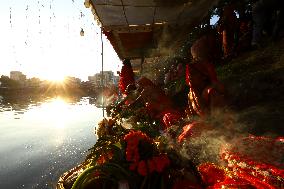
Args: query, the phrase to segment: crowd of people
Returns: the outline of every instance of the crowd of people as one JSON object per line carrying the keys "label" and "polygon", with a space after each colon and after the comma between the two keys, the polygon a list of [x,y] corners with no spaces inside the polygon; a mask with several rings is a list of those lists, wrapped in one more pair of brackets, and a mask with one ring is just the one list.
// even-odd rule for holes
{"label": "crowd of people", "polygon": [[264,36],[268,36],[275,40],[279,38],[283,37],[284,4],[282,0],[254,0],[252,1],[238,1],[226,4],[221,10],[219,14],[220,18],[217,23],[217,28],[218,32],[221,36],[222,45],[222,49],[224,58],[229,58],[233,56],[242,51],[246,50],[250,48],[254,49],[260,46]]}
{"label": "crowd of people", "polygon": [[[225,88],[218,80],[214,65],[221,57],[225,59],[234,57],[238,53],[249,48],[258,46],[261,42],[262,37],[265,33],[270,34],[272,38],[281,37],[281,33],[283,29],[283,2],[280,0],[259,0],[247,5],[235,3],[226,4],[221,8],[220,15],[215,32],[211,28],[210,32],[205,33],[197,38],[192,45],[188,54],[190,62],[179,62],[175,65],[171,65],[168,72],[165,73],[164,82],[165,85],[179,78],[185,78],[186,83],[187,103],[181,104],[174,103],[176,100],[164,90],[147,78],[143,77],[135,81],[135,79],[130,60],[126,59],[123,61],[123,65],[120,76],[119,87],[121,93],[124,97],[116,107],[116,109],[130,109],[138,106],[142,107],[144,113],[148,114],[153,120],[157,120],[163,125],[163,129],[167,129],[173,124],[181,119],[182,117],[204,119],[213,115],[215,111],[218,111],[226,107]],[[197,122],[191,121],[190,127]],[[111,108],[108,108],[109,115]],[[188,135],[184,132],[184,136]],[[219,47],[222,47],[220,51]]]}

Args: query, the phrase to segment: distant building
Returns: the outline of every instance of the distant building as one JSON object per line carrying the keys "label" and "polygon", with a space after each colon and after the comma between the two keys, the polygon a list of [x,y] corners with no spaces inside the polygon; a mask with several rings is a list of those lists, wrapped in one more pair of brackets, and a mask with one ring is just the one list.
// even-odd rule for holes
{"label": "distant building", "polygon": [[23,86],[26,84],[26,74],[25,76],[22,72],[18,71],[11,71],[10,74],[10,79],[14,80],[18,82]]}
{"label": "distant building", "polygon": [[26,79],[26,74],[25,76],[22,72],[18,71],[11,71],[10,74],[10,79],[18,81],[25,81]]}
{"label": "distant building", "polygon": [[[114,72],[110,71],[103,71],[103,73],[102,75],[102,71],[99,73],[98,73],[93,76],[88,76],[89,83],[90,82],[91,82],[93,86],[97,87],[101,87],[102,85],[105,86],[115,85],[116,83],[116,76],[114,76]],[[103,75],[103,77],[101,76]],[[101,79],[103,78],[103,80]]]}

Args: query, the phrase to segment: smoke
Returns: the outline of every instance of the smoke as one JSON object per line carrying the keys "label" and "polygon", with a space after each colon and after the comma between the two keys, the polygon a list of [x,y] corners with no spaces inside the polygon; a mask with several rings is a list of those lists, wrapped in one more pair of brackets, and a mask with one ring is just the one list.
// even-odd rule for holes
{"label": "smoke", "polygon": [[[167,136],[167,140],[169,141],[169,145],[173,149],[183,158],[191,161],[197,165],[202,163],[211,162],[221,166],[227,164],[221,157],[224,152],[236,153],[253,159],[254,161],[266,163],[279,167],[284,166],[284,160],[281,154],[284,154],[284,143],[280,141],[275,140],[275,138],[264,136],[258,136],[258,137],[249,134],[247,127],[249,126],[245,124],[239,119],[240,115],[236,112],[225,110],[219,110],[214,112],[213,116],[206,120],[196,120],[204,122],[207,128],[202,128],[199,135],[195,133],[180,144],[177,141],[177,137],[173,137]],[[246,162],[245,158],[243,161]]]}
{"label": "smoke", "polygon": [[188,137],[185,141],[179,144],[176,137],[174,138],[167,136],[167,140],[172,147],[184,158],[190,160],[196,164],[208,162],[212,162],[221,165],[224,163],[220,158],[221,152],[225,149],[230,149],[235,148],[238,143],[242,137],[248,136],[246,129],[246,125],[238,121],[238,114],[231,111],[225,110],[219,110],[215,112],[214,116],[206,120],[197,120],[204,123],[208,128],[206,129],[202,128],[200,135]]}

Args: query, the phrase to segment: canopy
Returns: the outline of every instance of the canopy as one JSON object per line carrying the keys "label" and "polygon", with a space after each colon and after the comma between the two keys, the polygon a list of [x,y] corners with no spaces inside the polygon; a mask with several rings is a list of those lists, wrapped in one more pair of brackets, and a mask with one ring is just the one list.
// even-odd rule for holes
{"label": "canopy", "polygon": [[185,34],[189,32],[189,28],[194,26],[202,20],[208,13],[208,11],[220,0],[86,0],[85,4],[86,7],[90,7],[96,19],[98,20],[102,27],[106,36],[107,36],[114,48],[120,58],[130,58],[151,57],[163,54],[168,54],[167,50],[177,44]]}

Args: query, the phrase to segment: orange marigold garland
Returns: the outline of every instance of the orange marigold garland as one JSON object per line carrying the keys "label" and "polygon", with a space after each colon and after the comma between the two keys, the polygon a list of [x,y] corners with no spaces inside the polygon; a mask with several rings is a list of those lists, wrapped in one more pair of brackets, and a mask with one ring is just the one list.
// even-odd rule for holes
{"label": "orange marigold garland", "polygon": [[[130,162],[129,170],[134,171],[137,169],[137,171],[141,176],[145,176],[154,172],[162,173],[165,169],[167,167],[170,165],[170,161],[167,155],[165,154],[160,154],[150,157],[141,157],[141,155],[139,152],[139,146],[140,142],[148,143],[149,144],[154,146],[154,141],[144,133],[140,131],[131,131],[131,132],[126,135],[125,134],[124,140],[125,140],[127,144],[126,149],[126,160]],[[152,149],[146,149],[149,150],[154,150],[152,151],[156,150],[152,146]]]}
{"label": "orange marigold garland", "polygon": [[97,160],[96,163],[100,165],[105,163],[113,158],[113,152],[111,151],[106,152],[105,154],[101,154]]}

